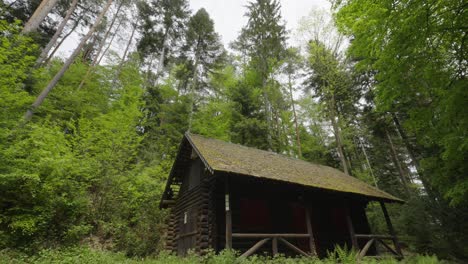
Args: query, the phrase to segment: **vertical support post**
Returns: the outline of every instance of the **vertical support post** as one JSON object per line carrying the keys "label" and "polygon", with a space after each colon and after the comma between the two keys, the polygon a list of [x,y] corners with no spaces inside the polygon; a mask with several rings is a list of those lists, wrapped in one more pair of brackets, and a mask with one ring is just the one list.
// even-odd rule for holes
{"label": "vertical support post", "polygon": [[402,251],[394,229],[392,224],[387,210],[384,202],[380,201],[380,203],[385,219],[387,226],[391,236],[397,253],[402,257],[403,257]]}
{"label": "vertical support post", "polygon": [[273,256],[277,255],[278,253],[278,238],[276,237],[274,237],[272,241],[272,250]]}
{"label": "vertical support post", "polygon": [[357,239],[355,235],[355,231],[353,226],[351,216],[351,212],[349,206],[351,205],[347,204],[346,203],[347,208],[346,209],[346,220],[348,228],[349,233],[351,238],[352,246],[355,250],[359,251],[359,247]]}
{"label": "vertical support post", "polygon": [[316,251],[314,238],[313,234],[311,218],[310,209],[309,207],[306,207],[306,219],[307,231],[309,235],[309,244],[310,254],[313,255],[317,256],[317,252]]}
{"label": "vertical support post", "polygon": [[225,219],[226,224],[225,239],[226,239],[225,244],[225,248],[227,249],[231,249],[232,247],[232,219],[231,210],[230,197],[229,182],[229,178],[230,177],[226,176],[225,181]]}

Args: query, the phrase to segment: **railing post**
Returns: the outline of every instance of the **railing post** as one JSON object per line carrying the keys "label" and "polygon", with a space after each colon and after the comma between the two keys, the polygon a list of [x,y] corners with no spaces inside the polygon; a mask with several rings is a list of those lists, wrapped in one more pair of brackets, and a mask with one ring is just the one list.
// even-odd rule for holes
{"label": "railing post", "polygon": [[392,237],[393,242],[397,253],[402,257],[404,257],[403,256],[399,242],[397,238],[396,233],[391,222],[388,212],[384,203],[385,202],[380,201],[380,204],[384,215],[389,232]]}
{"label": "railing post", "polygon": [[277,255],[278,253],[278,238],[276,237],[275,236],[272,240],[272,250],[273,256]]}
{"label": "railing post", "polygon": [[232,221],[230,197],[229,182],[229,178],[230,177],[226,176],[225,181],[225,219],[226,224],[225,239],[226,239],[225,244],[225,248],[227,249],[231,249],[232,247]]}
{"label": "railing post", "polygon": [[346,220],[351,239],[352,245],[352,246],[355,250],[359,251],[359,247],[358,242],[356,237],[354,228],[352,222],[351,216],[351,212],[348,203],[346,210]]}
{"label": "railing post", "polygon": [[315,246],[315,244],[312,227],[310,210],[307,206],[306,209],[306,219],[307,231],[309,235],[309,244],[310,254],[316,256],[317,254]]}

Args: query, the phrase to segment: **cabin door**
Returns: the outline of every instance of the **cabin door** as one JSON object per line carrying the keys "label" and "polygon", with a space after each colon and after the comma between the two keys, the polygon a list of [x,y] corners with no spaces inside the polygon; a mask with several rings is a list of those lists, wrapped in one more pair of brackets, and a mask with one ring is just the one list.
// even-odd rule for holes
{"label": "cabin door", "polygon": [[182,255],[183,256],[187,254],[188,250],[194,249],[196,245],[197,223],[197,212],[194,208],[190,208],[192,209],[185,210],[179,220],[179,230],[177,245],[177,251],[178,255]]}

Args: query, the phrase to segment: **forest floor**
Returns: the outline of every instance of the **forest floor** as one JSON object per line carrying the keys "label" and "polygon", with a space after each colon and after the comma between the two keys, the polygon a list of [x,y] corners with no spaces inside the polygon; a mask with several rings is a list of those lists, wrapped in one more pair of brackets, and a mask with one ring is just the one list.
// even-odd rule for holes
{"label": "forest floor", "polygon": [[380,263],[389,264],[399,263],[406,264],[429,264],[450,263],[450,262],[438,260],[437,257],[432,256],[416,255],[408,257],[401,261],[390,258],[377,260],[375,259],[365,259],[358,262],[352,254],[345,254],[339,253],[334,256],[326,259],[306,258],[286,258],[281,256],[273,258],[268,258],[255,256],[239,260],[233,252],[223,252],[219,254],[208,254],[202,257],[193,255],[186,257],[179,257],[165,253],[150,257],[142,258],[130,258],[121,253],[91,249],[86,247],[75,247],[65,249],[43,250],[36,254],[30,255],[14,250],[0,250],[0,264],[11,264],[34,263],[38,264],[61,263],[70,263],[89,264],[93,263],[106,264],[110,263],[167,264],[184,263],[182,264],[203,263],[209,264],[222,263],[257,264],[261,263],[282,264],[291,264],[295,263],[310,264],[329,264],[336,263],[349,264],[353,263],[368,264]]}

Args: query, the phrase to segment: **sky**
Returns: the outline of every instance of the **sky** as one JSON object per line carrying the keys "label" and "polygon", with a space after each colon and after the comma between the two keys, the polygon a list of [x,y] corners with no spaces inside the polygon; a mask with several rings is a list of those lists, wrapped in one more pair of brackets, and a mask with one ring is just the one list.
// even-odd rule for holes
{"label": "sky", "polygon": [[[226,47],[231,42],[236,39],[242,27],[246,24],[247,20],[244,16],[246,9],[245,7],[249,1],[245,0],[189,0],[191,8],[195,13],[200,8],[205,8],[214,21],[216,30],[220,35]],[[292,30],[296,28],[300,18],[308,15],[313,8],[330,8],[330,3],[326,0],[280,0],[282,16],[288,30]]]}
{"label": "sky", "polygon": [[[214,22],[216,32],[221,35],[221,39],[226,48],[229,48],[229,43],[236,39],[242,27],[246,24],[247,20],[244,16],[246,9],[245,7],[249,1],[247,0],[189,0],[190,7],[194,13],[201,8],[205,8]],[[303,17],[308,15],[311,10],[316,9],[329,9],[330,3],[326,0],[280,0],[282,17],[286,25],[287,30],[291,32],[297,27],[299,20]],[[68,37],[60,48],[57,55],[61,57],[68,57],[79,42],[81,37],[75,33]],[[125,45],[126,39],[121,39],[117,45]],[[294,38],[290,36],[289,43],[294,45]],[[80,29],[82,34],[85,34],[88,28]],[[122,51],[118,48],[117,52]]]}

